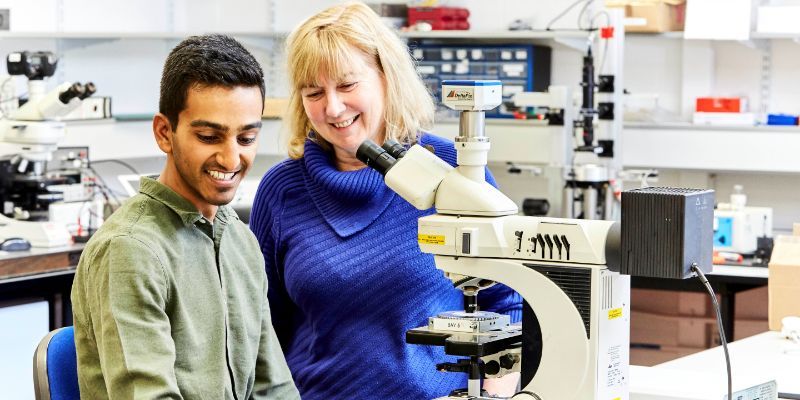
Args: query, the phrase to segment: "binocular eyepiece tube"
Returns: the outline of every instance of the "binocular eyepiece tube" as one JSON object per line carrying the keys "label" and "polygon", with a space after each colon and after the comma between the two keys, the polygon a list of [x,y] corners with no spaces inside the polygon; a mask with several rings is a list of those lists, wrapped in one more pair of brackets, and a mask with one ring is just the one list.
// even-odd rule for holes
{"label": "binocular eyepiece tube", "polygon": [[90,96],[96,92],[96,87],[92,82],[88,82],[85,84],[81,84],[76,82],[70,86],[65,90],[59,94],[58,99],[62,104],[66,104],[70,102],[73,98],[78,98],[82,100]]}
{"label": "binocular eyepiece tube", "polygon": [[393,167],[396,161],[406,155],[406,150],[404,146],[393,140],[387,139],[381,147],[371,140],[365,140],[358,148],[356,154],[357,159],[384,175]]}

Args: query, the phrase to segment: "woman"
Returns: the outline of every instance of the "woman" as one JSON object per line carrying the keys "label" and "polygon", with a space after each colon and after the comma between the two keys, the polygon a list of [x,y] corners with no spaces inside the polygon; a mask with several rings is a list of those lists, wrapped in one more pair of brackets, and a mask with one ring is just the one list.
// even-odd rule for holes
{"label": "woman", "polygon": [[[302,23],[288,38],[287,49],[291,95],[288,121],[290,125],[289,159],[273,167],[264,177],[257,192],[250,224],[260,243],[266,261],[273,322],[296,383],[304,399],[431,399],[467,385],[465,374],[436,372],[435,363],[454,360],[439,348],[404,344],[405,330],[426,325],[428,317],[449,310],[463,310],[463,296],[435,267],[431,256],[420,252],[416,238],[417,219],[435,210],[418,211],[384,185],[382,176],[356,159],[356,149],[366,138],[382,144],[385,139],[426,145],[447,162],[455,165],[454,143],[421,132],[432,124],[434,107],[404,44],[386,27],[372,10],[359,2],[330,7]],[[510,313],[517,321],[521,313],[520,297],[504,286],[497,285],[477,296],[483,310]]]}

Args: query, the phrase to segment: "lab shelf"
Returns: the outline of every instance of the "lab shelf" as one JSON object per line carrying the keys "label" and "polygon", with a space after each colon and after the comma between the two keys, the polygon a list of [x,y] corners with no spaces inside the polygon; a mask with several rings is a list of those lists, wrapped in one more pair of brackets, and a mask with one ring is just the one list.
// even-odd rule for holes
{"label": "lab shelf", "polygon": [[633,37],[650,37],[655,38],[678,39],[684,39],[684,31],[671,31],[669,32],[626,32],[625,35]]}
{"label": "lab shelf", "polygon": [[[190,36],[203,34],[208,32],[0,32],[0,39],[74,39],[78,40],[89,39],[180,39]],[[236,37],[275,38],[281,38],[288,34],[284,32],[224,32],[225,34]]]}
{"label": "lab shelf", "polygon": [[[95,160],[140,158],[163,156],[164,154],[157,146],[153,138],[152,127],[152,120],[119,121],[112,119],[85,121],[67,121],[66,126],[66,134],[58,146],[64,147],[89,145],[91,158]],[[280,131],[280,121],[272,120],[263,120],[263,126],[258,145],[258,155],[286,156],[286,146],[282,144],[281,135],[275,133]]]}
{"label": "lab shelf", "polygon": [[560,38],[584,38],[588,37],[587,31],[574,30],[528,31],[524,30],[516,31],[481,31],[459,30],[434,30],[432,31],[402,31],[398,33],[402,37],[418,39],[469,39],[490,40],[494,39],[501,40],[515,40],[546,39],[550,40]]}
{"label": "lab shelf", "polygon": [[456,41],[490,43],[527,43],[552,46],[557,45],[581,51],[585,50],[585,43],[589,36],[589,32],[581,30],[556,30],[546,31],[542,30],[534,31],[481,31],[459,30],[436,30],[432,31],[401,31],[397,34],[402,38],[413,40]]}
{"label": "lab shelf", "polygon": [[656,125],[650,124],[627,123],[623,131],[622,148],[620,152],[624,167],[641,167],[711,171],[794,173],[800,172],[800,159],[797,155],[797,151],[800,147],[800,128],[793,126],[767,126],[747,127],[697,126],[686,123],[660,124]]}
{"label": "lab shelf", "polygon": [[[800,33],[779,33],[757,32],[750,32],[750,36],[749,40],[769,39],[782,40],[800,40]],[[684,39],[684,31],[674,31],[672,32],[655,33],[645,32],[626,32],[626,36],[639,37],[664,38],[665,39]],[[697,39],[700,40],[708,40],[706,39]],[[686,39],[690,41],[694,39]]]}
{"label": "lab shelf", "polygon": [[[707,171],[712,172],[745,172],[800,173],[800,158],[796,155],[800,146],[800,127],[792,126],[723,127],[717,126],[698,126],[686,123],[650,124],[629,122],[624,125],[618,150],[624,168],[648,168]],[[493,162],[511,162],[557,166],[566,164],[564,148],[567,144],[562,127],[544,126],[533,121],[493,119],[487,120],[486,133],[493,145],[488,158]],[[458,133],[458,122],[453,120],[439,120],[433,130],[435,134],[452,139]]]}

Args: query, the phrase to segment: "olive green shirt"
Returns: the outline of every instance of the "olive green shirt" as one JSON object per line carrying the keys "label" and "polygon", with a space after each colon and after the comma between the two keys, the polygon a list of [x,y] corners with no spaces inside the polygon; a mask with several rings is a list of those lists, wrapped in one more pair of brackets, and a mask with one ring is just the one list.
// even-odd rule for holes
{"label": "olive green shirt", "polygon": [[164,185],[143,177],[139,194],[130,199],[105,222],[84,249],[76,273],[71,296],[73,307],[80,393],[84,399],[118,398],[123,399],[300,399],[293,381],[271,323],[263,258],[256,240],[229,206],[220,206],[212,224],[202,216],[194,205]]}

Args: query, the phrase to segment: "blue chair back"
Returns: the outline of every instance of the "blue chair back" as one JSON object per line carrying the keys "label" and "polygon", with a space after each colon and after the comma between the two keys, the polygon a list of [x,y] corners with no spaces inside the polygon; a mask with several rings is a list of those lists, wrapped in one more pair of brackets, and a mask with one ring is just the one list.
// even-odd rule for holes
{"label": "blue chair back", "polygon": [[34,387],[37,400],[76,400],[80,398],[77,373],[77,361],[73,326],[53,330],[45,336],[37,347],[34,356]]}

